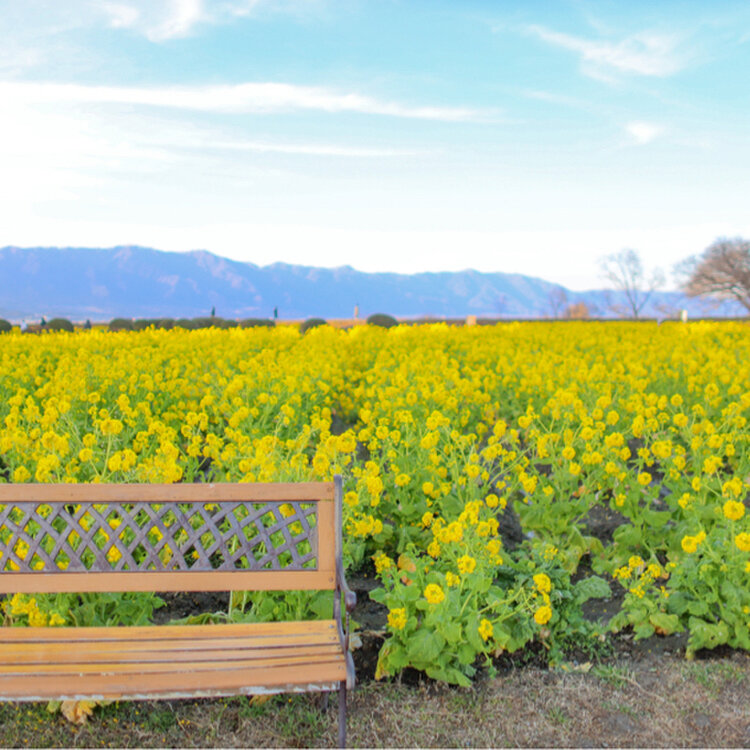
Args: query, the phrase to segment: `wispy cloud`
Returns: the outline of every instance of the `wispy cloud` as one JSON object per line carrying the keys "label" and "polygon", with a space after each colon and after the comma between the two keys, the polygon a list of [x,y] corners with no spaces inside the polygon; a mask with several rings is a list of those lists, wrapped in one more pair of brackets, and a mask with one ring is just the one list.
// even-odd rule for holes
{"label": "wispy cloud", "polygon": [[203,149],[227,150],[241,152],[272,153],[297,155],[368,158],[377,158],[419,156],[431,153],[425,150],[390,149],[342,146],[331,144],[297,143],[278,143],[249,141],[227,142],[204,142],[199,145]]}
{"label": "wispy cloud", "polygon": [[195,34],[202,25],[210,24],[214,25],[230,23],[238,18],[250,16],[260,7],[267,6],[271,9],[291,12],[300,5],[311,5],[314,0],[300,0],[281,3],[276,0],[222,0],[222,2],[208,2],[202,0],[114,0],[101,3],[99,9],[103,12],[108,25],[113,28],[129,29],[156,43],[187,37]]}
{"label": "wispy cloud", "polygon": [[625,127],[626,131],[636,145],[644,145],[650,143],[663,134],[665,130],[663,126],[653,123],[638,121],[629,122]]}
{"label": "wispy cloud", "polygon": [[528,31],[547,43],[578,53],[580,57],[582,72],[593,77],[605,77],[610,73],[631,74],[654,77],[665,77],[675,74],[684,68],[689,61],[688,55],[679,48],[680,39],[677,35],[643,32],[629,36],[618,41],[602,40],[591,40],[550,30],[544,27],[534,25],[529,27]]}
{"label": "wispy cloud", "polygon": [[266,82],[208,86],[179,86],[147,88],[28,82],[0,82],[0,96],[7,101],[42,104],[122,104],[221,113],[274,113],[301,110],[314,110],[332,113],[360,113],[417,119],[451,121],[467,121],[483,119],[489,115],[476,109],[433,106],[422,106],[385,101],[356,93],[341,93],[325,88]]}

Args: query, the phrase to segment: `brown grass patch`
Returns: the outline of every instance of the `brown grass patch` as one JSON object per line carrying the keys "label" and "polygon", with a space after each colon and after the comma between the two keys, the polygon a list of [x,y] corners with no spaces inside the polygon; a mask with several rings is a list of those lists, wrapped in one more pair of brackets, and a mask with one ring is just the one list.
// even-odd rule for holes
{"label": "brown grass patch", "polygon": [[[350,694],[348,730],[350,747],[748,747],[750,740],[750,655],[735,653],[724,658],[691,662],[669,655],[640,660],[622,659],[606,666],[592,667],[586,672],[547,671],[534,668],[517,669],[499,677],[482,679],[471,689],[459,689],[427,682],[414,687],[399,683],[366,683]],[[256,707],[243,698],[193,701],[121,703],[98,709],[86,727],[74,728],[58,715],[49,715],[43,705],[0,705],[0,745],[10,747],[176,747],[314,747],[336,745],[336,697],[332,697],[330,711],[320,711],[317,696],[282,696]]]}

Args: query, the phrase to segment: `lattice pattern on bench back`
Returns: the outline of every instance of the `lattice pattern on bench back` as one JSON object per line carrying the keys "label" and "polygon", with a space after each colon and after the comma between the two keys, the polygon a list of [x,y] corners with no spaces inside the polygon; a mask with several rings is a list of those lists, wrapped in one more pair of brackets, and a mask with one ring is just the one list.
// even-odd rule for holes
{"label": "lattice pattern on bench back", "polygon": [[17,502],[0,504],[0,572],[148,571],[275,570],[298,571],[317,568],[317,502],[272,502],[169,503],[145,502],[108,504],[89,502],[75,503],[57,502]]}

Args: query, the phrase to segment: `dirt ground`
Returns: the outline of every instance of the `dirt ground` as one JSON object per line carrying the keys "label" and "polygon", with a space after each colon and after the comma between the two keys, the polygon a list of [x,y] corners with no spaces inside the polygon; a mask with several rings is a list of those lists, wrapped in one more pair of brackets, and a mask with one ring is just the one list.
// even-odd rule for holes
{"label": "dirt ground", "polygon": [[[348,743],[353,747],[750,747],[750,655],[734,652],[689,662],[675,655],[620,656],[605,665],[572,664],[555,672],[533,667],[511,668],[494,678],[479,679],[472,689],[454,688],[429,682],[361,682],[348,697]],[[75,728],[58,714],[51,715],[42,704],[0,704],[0,747],[315,747],[336,746],[336,697],[326,713],[321,710],[316,696],[279,696],[259,705],[242,698],[190,701],[120,703],[98,708],[85,726]]]}

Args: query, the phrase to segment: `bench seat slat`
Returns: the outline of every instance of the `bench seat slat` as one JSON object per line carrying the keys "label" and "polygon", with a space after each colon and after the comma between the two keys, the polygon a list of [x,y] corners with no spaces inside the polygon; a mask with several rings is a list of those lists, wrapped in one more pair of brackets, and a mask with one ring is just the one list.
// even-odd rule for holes
{"label": "bench seat slat", "polygon": [[0,665],[25,664],[41,665],[51,663],[57,664],[115,660],[132,661],[145,661],[162,658],[186,661],[209,658],[258,658],[266,654],[273,655],[291,654],[302,649],[309,651],[342,650],[337,640],[325,638],[303,639],[296,638],[285,641],[279,638],[270,643],[255,641],[247,641],[243,643],[211,641],[197,642],[157,641],[150,644],[142,643],[115,642],[107,644],[80,642],[74,646],[59,643],[15,644],[0,648]]}
{"label": "bench seat slat", "polygon": [[220,638],[273,636],[279,634],[336,633],[336,623],[332,620],[311,620],[305,621],[193,625],[158,625],[115,627],[13,627],[0,630],[0,642],[20,641],[69,642],[76,640],[90,641],[99,640],[156,640],[173,638],[182,639]]}
{"label": "bench seat slat", "polygon": [[49,676],[59,676],[83,674],[152,673],[171,673],[191,671],[207,671],[244,669],[287,664],[305,664],[335,662],[341,661],[341,648],[326,647],[322,649],[296,649],[288,653],[257,653],[248,658],[238,655],[232,659],[228,654],[211,655],[210,653],[193,655],[192,659],[174,659],[168,654],[162,654],[159,659],[155,656],[150,659],[117,659],[117,654],[109,654],[109,661],[91,660],[68,660],[56,663],[33,664],[26,662],[15,664],[0,664],[0,677],[23,676],[42,674]]}
{"label": "bench seat slat", "polygon": [[0,695],[6,700],[77,700],[87,698],[116,700],[167,697],[264,692],[292,692],[295,685],[304,690],[331,689],[335,684],[347,679],[346,663],[342,657],[337,660],[230,669],[174,671],[165,673],[67,674],[57,677],[46,674],[37,674],[18,677],[0,675]]}
{"label": "bench seat slat", "polygon": [[161,641],[150,648],[131,649],[125,644],[119,648],[114,645],[107,648],[80,646],[74,651],[60,644],[54,644],[54,648],[43,644],[12,649],[0,649],[0,669],[5,665],[26,664],[40,666],[51,664],[80,663],[84,661],[100,662],[105,661],[118,661],[131,662],[170,659],[174,661],[189,661],[199,659],[221,659],[262,658],[266,655],[271,656],[280,656],[304,651],[308,653],[342,650],[339,643],[330,642],[309,642],[236,647],[230,644],[225,645],[210,643],[205,646],[192,644],[183,647],[178,643],[166,646]]}

